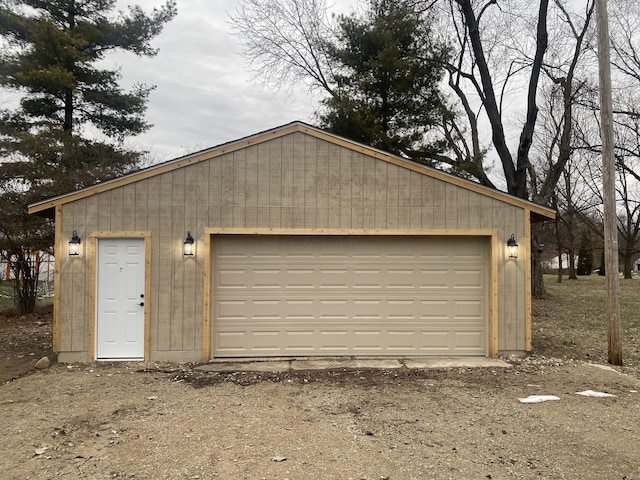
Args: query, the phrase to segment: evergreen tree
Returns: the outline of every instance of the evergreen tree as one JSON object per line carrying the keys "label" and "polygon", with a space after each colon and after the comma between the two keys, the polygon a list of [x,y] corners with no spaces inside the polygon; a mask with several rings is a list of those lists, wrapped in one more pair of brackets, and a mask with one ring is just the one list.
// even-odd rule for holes
{"label": "evergreen tree", "polygon": [[577,271],[577,275],[585,276],[586,275],[591,275],[593,268],[593,251],[590,237],[586,235],[582,239],[579,250],[578,259]]}
{"label": "evergreen tree", "polygon": [[[128,14],[109,15],[115,8],[115,0],[2,0],[0,4],[0,34],[7,46],[0,55],[0,86],[21,96],[17,108],[0,111],[0,153],[15,163],[26,163],[19,175],[31,185],[43,188],[42,196],[75,188],[80,188],[130,169],[139,159],[140,153],[127,151],[120,146],[126,136],[139,134],[149,128],[144,118],[148,97],[153,87],[138,84],[131,92],[126,92],[118,85],[120,71],[100,68],[99,63],[109,51],[122,50],[143,56],[153,56],[158,52],[150,47],[150,41],[176,13],[173,0],[148,15],[138,7],[130,7]],[[89,128],[104,135],[104,140],[90,139],[82,135]],[[10,168],[14,173],[21,168],[13,164]]]}
{"label": "evergreen tree", "polygon": [[338,40],[328,48],[329,55],[340,73],[335,76],[336,84],[333,95],[323,101],[319,116],[323,126],[333,132],[363,143],[425,163],[430,163],[446,148],[441,135],[436,133],[435,127],[442,124],[443,116],[451,116],[440,90],[444,64],[448,56],[447,48],[434,42],[426,16],[417,9],[417,2],[405,0],[371,0],[369,10],[363,18],[352,16],[340,16]]}
{"label": "evergreen tree", "polygon": [[[0,33],[4,47],[0,53],[0,87],[20,98],[18,103],[0,111],[0,232],[0,252],[15,265],[28,269],[30,273],[20,275],[33,279],[30,252],[49,249],[53,239],[50,220],[28,218],[26,205],[44,198],[74,190],[129,171],[138,165],[142,154],[122,147],[126,137],[144,132],[150,125],[143,120],[152,86],[138,85],[126,93],[119,85],[120,71],[101,68],[100,61],[110,52],[120,50],[143,56],[154,56],[157,52],[149,43],[176,14],[175,0],[171,0],[148,15],[139,6],[131,6],[127,13],[115,12],[116,0],[0,0]],[[35,302],[35,289],[17,288],[17,292],[29,292],[30,298],[17,298],[20,313],[31,311]]]}
{"label": "evergreen tree", "polygon": [[605,261],[604,250],[603,250],[601,255],[600,266],[598,273],[599,276],[606,276]]}

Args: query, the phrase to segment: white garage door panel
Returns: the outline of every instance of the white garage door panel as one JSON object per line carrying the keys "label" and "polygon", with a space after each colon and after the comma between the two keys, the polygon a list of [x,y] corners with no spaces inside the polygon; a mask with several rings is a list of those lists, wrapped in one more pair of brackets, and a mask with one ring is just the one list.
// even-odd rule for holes
{"label": "white garage door panel", "polygon": [[472,238],[222,236],[213,241],[213,300],[212,305],[214,356],[361,355],[486,355],[487,305],[486,242]]}

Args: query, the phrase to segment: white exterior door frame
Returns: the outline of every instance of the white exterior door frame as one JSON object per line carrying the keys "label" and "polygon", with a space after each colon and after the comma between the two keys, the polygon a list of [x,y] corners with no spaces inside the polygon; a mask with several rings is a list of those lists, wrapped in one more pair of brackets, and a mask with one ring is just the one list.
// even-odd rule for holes
{"label": "white exterior door frame", "polygon": [[96,232],[91,235],[89,242],[90,272],[90,297],[89,301],[92,314],[89,323],[89,360],[138,361],[149,360],[150,287],[149,282],[150,254],[150,234],[146,232]]}

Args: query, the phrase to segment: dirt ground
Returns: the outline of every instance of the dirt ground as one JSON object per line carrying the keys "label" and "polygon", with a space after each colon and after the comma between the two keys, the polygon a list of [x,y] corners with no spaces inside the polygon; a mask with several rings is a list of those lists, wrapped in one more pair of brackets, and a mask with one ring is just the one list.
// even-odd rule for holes
{"label": "dirt ground", "polygon": [[[1,355],[0,415],[2,419],[3,445],[0,467],[4,479],[369,479],[580,479],[640,479],[638,448],[640,441],[640,378],[579,361],[538,356],[511,360],[511,368],[416,370],[345,370],[279,373],[233,372],[222,373],[194,371],[191,365],[117,363],[58,365],[33,373],[33,363],[50,350],[50,319],[46,318],[0,319]],[[556,395],[560,400],[523,405],[517,400],[532,394]],[[575,395],[584,389],[610,393],[615,397],[597,398]],[[29,366],[30,374],[25,376],[17,365]]]}
{"label": "dirt ground", "polygon": [[45,315],[13,316],[0,315],[0,385],[32,372],[35,364],[42,356],[47,356],[55,361],[55,356],[52,351],[52,317],[50,313]]}

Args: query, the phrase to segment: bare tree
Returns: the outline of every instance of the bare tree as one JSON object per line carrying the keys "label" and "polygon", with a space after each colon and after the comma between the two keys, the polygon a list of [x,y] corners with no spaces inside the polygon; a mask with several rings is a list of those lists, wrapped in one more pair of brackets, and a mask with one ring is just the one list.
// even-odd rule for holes
{"label": "bare tree", "polygon": [[[632,279],[633,262],[640,252],[640,129],[637,122],[627,116],[616,115],[615,127],[616,183],[617,227],[619,243],[619,255],[622,262],[622,270],[626,279]],[[586,155],[590,156],[590,160],[584,162],[581,169],[582,183],[590,188],[592,204],[581,213],[582,217],[599,237],[603,238],[602,221],[602,194],[599,187],[602,175],[602,169],[598,159],[601,154],[601,145],[592,141],[596,137],[592,134],[585,133],[581,124],[580,133],[580,138],[584,145],[582,152]],[[596,132],[599,128],[595,111],[590,130]]]}
{"label": "bare tree", "polygon": [[[460,55],[467,49],[471,59],[457,64],[457,76],[466,80],[479,97],[491,128],[493,148],[501,163],[507,191],[517,196],[545,204],[550,203],[571,154],[572,119],[574,102],[582,87],[582,82],[576,82],[576,75],[588,43],[594,6],[593,0],[588,0],[584,14],[580,15],[568,9],[566,0],[541,0],[538,5],[536,18],[526,17],[528,3],[512,2],[503,5],[494,0],[475,2],[468,0],[450,0],[449,5],[455,6],[465,28],[463,37],[456,29]],[[547,105],[556,109],[550,113],[555,121],[549,144],[540,161],[531,160],[540,150],[531,152],[535,139],[535,130],[539,122],[539,94],[542,87],[550,83],[558,101]],[[516,85],[526,83],[526,101],[515,151],[510,150],[506,127],[512,122],[503,109],[505,94],[514,95],[509,85]],[[541,242],[539,228],[532,229],[532,292],[536,297],[545,294],[539,253]],[[499,37],[498,28],[508,37]],[[551,10],[555,13],[549,21],[548,15]],[[502,17],[502,23],[496,23],[497,17]]]}
{"label": "bare tree", "polygon": [[255,78],[268,87],[278,89],[300,83],[306,84],[310,90],[320,90],[334,96],[336,72],[328,54],[329,43],[335,36],[335,19],[329,15],[325,0],[244,0],[230,19],[231,26],[243,43],[243,54],[248,65],[256,74]]}
{"label": "bare tree", "polygon": [[532,174],[532,200],[545,204],[549,199],[565,168],[571,157],[573,149],[572,141],[574,128],[574,105],[577,99],[582,93],[586,82],[585,78],[576,79],[580,62],[589,51],[591,37],[593,33],[591,26],[595,5],[592,0],[588,0],[584,17],[579,17],[569,11],[562,0],[553,0],[560,14],[562,26],[560,35],[557,41],[553,43],[552,56],[556,63],[545,62],[544,71],[552,82],[555,94],[562,99],[558,109],[551,105],[550,115],[559,115],[555,122],[556,130],[553,136],[554,155],[548,155],[545,175],[538,186],[536,176]]}
{"label": "bare tree", "polygon": [[[623,200],[619,202],[618,223],[620,257],[622,259],[624,279],[632,279],[633,262],[635,258],[640,251],[638,244],[640,239],[640,198],[637,180],[624,169],[620,168],[618,171],[618,185],[617,189],[619,197]],[[619,163],[624,160],[618,159]]]}
{"label": "bare tree", "polygon": [[[456,44],[457,56],[449,67],[450,74],[449,85],[462,106],[468,122],[471,139],[469,151],[475,152],[473,157],[477,168],[483,168],[484,152],[480,149],[478,123],[481,114],[486,118],[490,126],[492,147],[502,166],[502,179],[507,191],[522,198],[529,198],[527,187],[528,153],[530,148],[538,110],[536,98],[542,63],[547,46],[547,19],[548,1],[541,1],[537,17],[533,22],[536,26],[535,43],[532,56],[530,45],[521,45],[519,52],[510,47],[519,36],[515,28],[524,28],[525,22],[513,2],[507,5],[499,5],[493,0],[474,2],[470,0],[449,0],[449,23],[454,26],[452,42]],[[510,120],[504,115],[503,104],[506,94],[513,94],[512,86],[527,78],[526,117],[523,123],[516,152],[509,149],[508,127]],[[537,242],[534,242],[532,264],[541,272]],[[476,98],[480,108],[471,109],[470,94]],[[536,288],[534,282],[534,292],[541,294]]]}
{"label": "bare tree", "polygon": [[473,59],[475,72],[465,72],[464,76],[468,78],[482,100],[483,106],[491,127],[493,147],[500,160],[508,192],[522,198],[530,198],[527,186],[528,157],[538,114],[537,99],[537,91],[544,58],[548,43],[547,24],[548,0],[540,0],[536,25],[536,40],[532,62],[530,63],[526,102],[526,117],[522,127],[516,153],[514,156],[509,147],[498,93],[485,51],[485,40],[481,32],[483,15],[491,8],[497,8],[497,2],[493,0],[482,2],[473,2],[469,0],[451,0],[457,7],[465,29],[465,33]]}
{"label": "bare tree", "polygon": [[[230,23],[243,44],[243,53],[249,65],[256,73],[256,79],[268,87],[279,89],[303,84],[320,97],[320,103],[325,104],[341,100],[341,80],[349,71],[337,61],[332,53],[338,50],[340,39],[340,27],[346,16],[330,16],[325,0],[245,0],[232,16]],[[465,93],[459,81],[460,77],[447,63],[452,89],[461,98],[459,111],[469,116],[468,125],[458,122],[446,104],[438,124],[434,125],[427,136],[434,144],[436,140],[443,145],[440,151],[427,151],[425,156],[431,165],[461,176],[477,179],[482,184],[495,187],[483,163],[486,151],[477,140],[471,144],[465,140],[470,131],[473,139],[478,139],[477,114],[469,102],[465,105],[464,98]],[[435,21],[433,13],[438,0],[392,0],[414,10],[426,24]],[[378,0],[370,0],[369,8],[373,8]]]}
{"label": "bare tree", "polygon": [[[637,32],[640,25],[640,5],[636,2],[625,0],[612,0],[610,18],[612,75],[614,79],[613,102],[613,116],[615,140],[617,225],[619,244],[619,253],[625,278],[632,278],[633,261],[640,252],[638,248],[640,233],[640,136],[640,96],[637,92],[640,85],[640,36]],[[580,148],[592,156],[592,161],[584,164],[583,173],[585,183],[591,186],[593,198],[602,198],[599,186],[602,174],[597,157],[601,155],[602,149],[599,133],[600,125],[598,116],[599,106],[597,99],[597,87],[588,85],[585,81],[584,88],[589,94],[577,98],[577,107],[586,112],[580,123],[575,130],[580,143]],[[592,230],[602,237],[601,221],[591,220]],[[598,219],[602,214],[599,204],[592,209],[592,215],[586,219]]]}
{"label": "bare tree", "polygon": [[578,172],[582,167],[579,161],[568,162],[563,171],[562,177],[556,189],[557,195],[557,213],[556,221],[558,236],[558,243],[568,256],[568,278],[575,281],[577,277],[575,258],[582,239],[590,229],[590,225],[585,223],[584,217],[591,214],[593,206],[589,200],[593,198]]}

